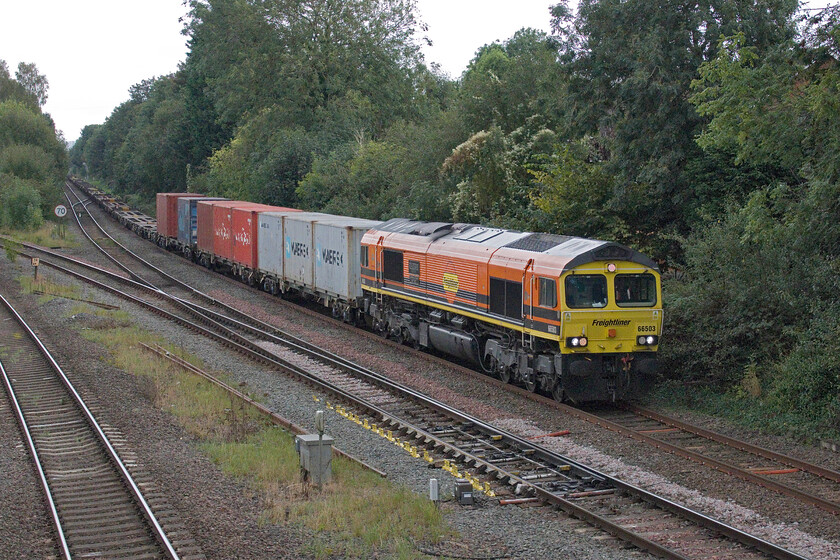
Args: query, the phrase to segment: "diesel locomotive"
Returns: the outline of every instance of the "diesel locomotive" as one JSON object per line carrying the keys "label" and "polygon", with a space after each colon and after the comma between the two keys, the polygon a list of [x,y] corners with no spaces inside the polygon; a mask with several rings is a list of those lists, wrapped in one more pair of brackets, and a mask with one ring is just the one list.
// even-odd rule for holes
{"label": "diesel locomotive", "polygon": [[661,287],[658,267],[651,259],[623,245],[596,240],[540,233],[520,232],[468,224],[430,223],[396,218],[368,231],[362,239],[361,268],[365,318],[371,328],[419,347],[430,347],[474,363],[504,381],[520,383],[530,390],[550,393],[557,399],[577,402],[627,398],[637,394],[656,371],[656,357],[662,325]]}

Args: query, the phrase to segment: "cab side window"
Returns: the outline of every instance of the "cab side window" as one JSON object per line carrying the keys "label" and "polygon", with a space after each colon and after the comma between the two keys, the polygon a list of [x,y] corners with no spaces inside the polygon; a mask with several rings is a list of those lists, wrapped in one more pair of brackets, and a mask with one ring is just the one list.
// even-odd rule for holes
{"label": "cab side window", "polygon": [[542,307],[554,308],[557,304],[557,291],[555,279],[539,277],[539,281],[538,290],[539,290],[538,305]]}

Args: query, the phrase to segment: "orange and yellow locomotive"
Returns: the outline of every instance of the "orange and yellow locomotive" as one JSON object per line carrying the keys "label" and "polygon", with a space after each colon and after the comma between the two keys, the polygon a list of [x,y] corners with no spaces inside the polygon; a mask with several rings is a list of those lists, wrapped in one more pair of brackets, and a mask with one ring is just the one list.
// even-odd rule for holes
{"label": "orange and yellow locomotive", "polygon": [[656,353],[662,326],[661,286],[658,267],[651,259],[623,245],[591,239],[497,229],[468,224],[430,223],[395,218],[366,233],[362,239],[361,258],[365,318],[373,329],[419,347],[431,348],[478,364],[486,371],[507,382],[521,383],[530,390],[550,392],[557,400],[586,401],[623,399],[634,395],[656,370]]}

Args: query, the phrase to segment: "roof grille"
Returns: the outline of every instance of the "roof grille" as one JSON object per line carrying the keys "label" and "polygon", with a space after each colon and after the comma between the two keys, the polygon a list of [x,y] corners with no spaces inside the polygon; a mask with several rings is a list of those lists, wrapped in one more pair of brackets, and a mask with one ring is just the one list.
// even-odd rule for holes
{"label": "roof grille", "polygon": [[553,234],[541,233],[535,233],[521,238],[506,245],[505,247],[536,252],[544,252],[565,242],[573,238],[572,237]]}

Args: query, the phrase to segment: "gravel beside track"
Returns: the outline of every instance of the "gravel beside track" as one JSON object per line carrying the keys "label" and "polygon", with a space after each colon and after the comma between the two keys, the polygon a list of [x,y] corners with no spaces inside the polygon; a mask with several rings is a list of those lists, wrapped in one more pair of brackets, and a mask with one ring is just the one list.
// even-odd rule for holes
{"label": "gravel beside track", "polygon": [[[85,398],[93,401],[106,422],[122,431],[139,461],[158,483],[208,558],[307,558],[303,542],[313,536],[296,527],[260,525],[258,518],[263,508],[259,498],[247,486],[223,475],[197,448],[194,440],[175,425],[173,419],[150,404],[137,380],[102,361],[102,349],[78,336],[75,331],[86,328],[94,318],[87,314],[68,316],[76,302],[57,298],[42,304],[33,296],[13,297],[13,301],[43,336]],[[463,536],[461,540],[421,549],[444,557],[545,559],[561,557],[616,560],[649,557],[582,523],[544,508],[503,507],[482,499],[476,507],[461,507],[449,501],[442,504],[450,524]],[[302,426],[311,426],[315,410],[324,408],[324,402],[315,402],[311,388],[247,360],[155,315],[42,267],[41,274],[62,284],[79,285],[84,297],[122,307],[143,327],[201,357],[216,370],[228,372],[275,411]],[[430,477],[441,481],[441,496],[451,495],[453,479],[443,471],[429,469],[424,461],[411,458],[405,451],[331,412],[327,416],[328,433],[336,438],[339,446],[386,472],[389,479],[427,495]],[[20,258],[13,267],[5,261],[0,269],[0,293],[18,294],[17,276],[29,274],[28,263]],[[15,530],[7,542],[24,544],[33,532]],[[29,468],[28,458],[21,450],[15,464],[26,473]],[[40,497],[33,476],[32,481],[23,485],[16,476],[16,484],[29,487],[31,496]],[[43,554],[16,554],[29,548],[15,548],[14,557],[49,557]],[[48,524],[40,530],[49,548],[51,537]],[[19,443],[19,434],[11,431],[12,439]],[[32,506],[21,499],[19,508]],[[6,542],[5,531],[0,536]]]}
{"label": "gravel beside track", "polygon": [[[259,524],[260,500],[247,485],[223,475],[215,465],[198,450],[195,441],[178,427],[171,416],[155,408],[144,394],[141,385],[135,377],[110,366],[102,348],[81,338],[76,331],[87,327],[93,317],[87,314],[69,316],[77,302],[57,298],[41,304],[35,296],[18,296],[10,299],[43,339],[81,394],[103,422],[120,430],[127,440],[126,448],[135,453],[138,461],[167,497],[171,506],[184,516],[184,524],[209,558],[305,558],[299,550],[306,537],[298,528]],[[125,308],[145,328],[153,328],[139,310],[130,308],[112,296],[97,292],[42,267],[41,274],[63,284],[78,285],[86,297]],[[28,263],[20,259],[15,267],[4,261],[0,267],[0,292],[17,296],[17,276],[29,273]],[[24,542],[32,533],[14,531],[9,541],[5,532],[0,533],[0,539],[4,544],[0,558],[50,558],[44,554],[27,554],[6,546],[6,542]],[[39,488],[32,486],[38,507],[44,508]],[[24,470],[31,469],[29,456],[20,451]],[[13,436],[20,443],[19,429],[10,433],[4,431],[4,437]],[[29,485],[18,476],[16,485]],[[4,494],[0,499],[6,511]],[[22,506],[34,509],[31,502]]]}
{"label": "gravel beside track", "polygon": [[[59,558],[59,551],[54,542],[54,529],[46,507],[44,496],[27,448],[24,445],[19,428],[3,389],[0,401],[0,543],[0,558]],[[8,261],[3,263],[0,267],[8,267]],[[10,551],[14,551],[14,556],[6,556]]]}
{"label": "gravel beside track", "polygon": [[[661,452],[564,415],[554,409],[507,392],[493,379],[472,377],[406,350],[393,348],[374,338],[364,337],[325,318],[314,318],[294,306],[226,279],[161,250],[100,215],[96,218],[119,240],[165,270],[221,300],[250,309],[254,316],[267,320],[303,338],[505,428],[526,436],[569,429],[572,434],[553,443],[580,461],[597,460],[604,469],[621,476],[621,468],[631,465],[639,476],[633,482],[659,492],[664,485],[673,485],[673,496],[699,496],[691,506],[703,512],[768,538],[779,530],[797,540],[785,543],[792,549],[816,558],[839,557],[836,546],[840,541],[840,520],[812,507]],[[452,511],[451,522],[473,546],[466,550],[454,544],[446,552],[455,556],[477,556],[505,553],[514,558],[546,558],[571,555],[577,558],[624,558],[641,556],[580,524],[555,514],[548,520],[541,509],[503,507],[484,503],[480,508],[462,508],[446,503],[442,506]],[[311,426],[315,410],[324,406],[312,400],[312,391],[274,373],[250,364],[238,357],[155,317],[117,302],[150,330],[157,330],[166,338],[201,355],[213,368],[230,371],[252,391],[283,415],[304,426]],[[388,473],[389,477],[426,494],[430,477],[442,481],[442,496],[451,491],[451,480],[446,472],[430,471],[394,446],[334,414],[327,415],[328,430],[342,448]],[[840,471],[840,456],[823,450],[796,444],[782,438],[760,436],[700,415],[691,415],[691,421]],[[169,422],[165,415],[149,409],[130,378],[121,380],[126,399],[135,400],[136,414],[124,411],[127,434],[135,431],[137,414],[151,422]],[[221,500],[230,515],[206,514],[209,519],[188,524],[197,540],[224,541],[212,534],[222,522],[235,524],[232,502]],[[249,492],[219,475],[206,459],[192,451],[188,468],[209,469],[215,482],[235,486],[229,492],[240,499]],[[137,436],[135,448],[144,447],[141,457],[162,437],[156,428],[148,427]],[[104,258],[85,247],[69,251],[108,267]],[[16,284],[7,260],[0,267],[0,286]],[[254,519],[259,509],[258,500],[249,497],[241,505]],[[211,543],[208,557],[232,557],[216,551],[232,551],[219,543]],[[270,539],[264,532],[290,530],[276,527],[255,529],[253,540]],[[100,363],[91,369],[118,377],[120,373]],[[190,474],[181,474],[181,483],[188,489],[201,488],[201,483],[190,486]],[[179,445],[192,450],[186,435],[180,434]],[[100,294],[89,294],[94,299],[111,302],[110,298]],[[276,542],[273,555],[264,547],[268,557],[277,557]],[[177,428],[169,427],[161,432],[178,433]],[[243,532],[230,529],[228,534],[242,536]],[[87,344],[77,340],[69,349]],[[171,441],[159,444],[165,448],[175,445]],[[28,266],[16,274],[30,274]],[[185,499],[183,504],[172,503],[191,510]],[[55,300],[45,307],[63,305]],[[175,496],[184,489],[176,484]],[[53,318],[62,314],[49,310]],[[211,498],[198,503],[217,502]]]}

